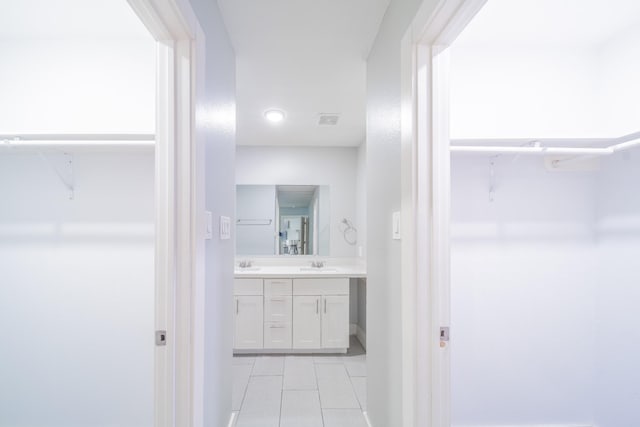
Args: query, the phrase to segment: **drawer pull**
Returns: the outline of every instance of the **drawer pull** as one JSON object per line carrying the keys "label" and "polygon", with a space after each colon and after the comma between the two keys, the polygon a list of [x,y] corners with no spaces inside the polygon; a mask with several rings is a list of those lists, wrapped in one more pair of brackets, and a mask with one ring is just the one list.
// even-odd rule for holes
{"label": "drawer pull", "polygon": [[319,301],[320,300],[316,299],[316,314],[319,314]]}
{"label": "drawer pull", "polygon": [[324,299],[324,312],[326,315],[327,311],[327,301],[328,300]]}
{"label": "drawer pull", "polygon": [[269,300],[279,302],[283,302],[286,300],[283,298],[272,298]]}
{"label": "drawer pull", "polygon": [[236,299],[236,316],[239,312],[239,301],[240,300]]}
{"label": "drawer pull", "polygon": [[287,327],[285,326],[271,325],[270,328],[273,329],[283,329]]}

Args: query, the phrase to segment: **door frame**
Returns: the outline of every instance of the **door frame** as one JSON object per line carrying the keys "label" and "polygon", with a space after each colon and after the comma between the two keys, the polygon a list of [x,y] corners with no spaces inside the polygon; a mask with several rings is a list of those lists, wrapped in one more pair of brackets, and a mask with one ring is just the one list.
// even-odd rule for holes
{"label": "door frame", "polygon": [[450,194],[449,103],[449,61],[448,48],[488,0],[439,0],[435,2],[423,2],[401,43],[402,136],[401,140],[402,166],[402,243],[403,261],[402,271],[403,341],[403,425],[426,427],[451,427],[451,349],[448,339],[441,339],[441,328],[450,328]]}
{"label": "door frame", "polygon": [[126,0],[157,42],[155,180],[155,329],[166,331],[166,345],[154,347],[154,427],[200,427],[203,423],[203,354],[203,325],[196,321],[202,308],[196,305],[197,296],[204,292],[204,243],[202,239],[204,208],[204,164],[201,160],[202,142],[195,133],[196,88],[201,91],[204,78],[205,50],[205,37],[188,0]]}

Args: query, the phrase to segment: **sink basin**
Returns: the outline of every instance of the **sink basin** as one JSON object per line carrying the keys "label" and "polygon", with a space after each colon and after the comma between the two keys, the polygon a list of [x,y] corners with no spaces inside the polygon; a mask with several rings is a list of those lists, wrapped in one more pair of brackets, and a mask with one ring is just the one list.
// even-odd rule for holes
{"label": "sink basin", "polygon": [[236,270],[239,271],[243,272],[250,271],[258,271],[262,268],[258,267],[237,267]]}
{"label": "sink basin", "polygon": [[302,267],[301,266],[300,271],[309,272],[336,272],[339,271],[335,268],[321,267],[323,268],[311,267]]}

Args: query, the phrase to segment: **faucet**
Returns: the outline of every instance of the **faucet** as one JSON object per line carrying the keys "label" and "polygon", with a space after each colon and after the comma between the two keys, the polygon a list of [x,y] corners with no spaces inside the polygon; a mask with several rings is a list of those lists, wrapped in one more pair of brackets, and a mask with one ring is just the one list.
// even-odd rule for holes
{"label": "faucet", "polygon": [[239,262],[239,267],[242,268],[250,268],[252,265],[252,261],[250,260],[243,260]]}
{"label": "faucet", "polygon": [[311,266],[313,268],[324,268],[325,266],[325,261],[312,261]]}

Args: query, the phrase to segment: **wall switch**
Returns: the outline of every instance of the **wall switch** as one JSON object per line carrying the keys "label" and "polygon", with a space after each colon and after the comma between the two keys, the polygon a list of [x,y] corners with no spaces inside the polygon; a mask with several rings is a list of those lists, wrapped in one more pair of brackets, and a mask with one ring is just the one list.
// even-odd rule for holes
{"label": "wall switch", "polygon": [[205,211],[205,239],[210,241],[213,237],[213,223],[212,212],[209,211]]}
{"label": "wall switch", "polygon": [[399,211],[393,213],[392,222],[392,238],[395,240],[400,240],[401,238],[401,214]]}
{"label": "wall switch", "polygon": [[231,222],[229,217],[225,216],[221,216],[220,219],[220,239],[223,240],[227,240],[231,238]]}

